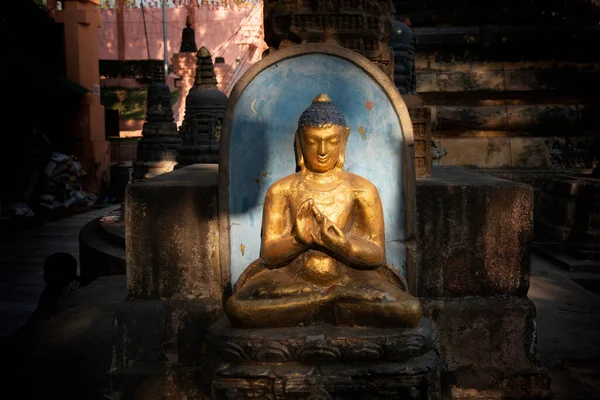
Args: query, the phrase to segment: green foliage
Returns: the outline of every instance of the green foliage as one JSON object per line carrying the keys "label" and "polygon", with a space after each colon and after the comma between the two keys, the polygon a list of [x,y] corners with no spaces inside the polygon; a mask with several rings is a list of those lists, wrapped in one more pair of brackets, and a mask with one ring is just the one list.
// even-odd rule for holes
{"label": "green foliage", "polygon": [[[147,99],[147,88],[133,88],[109,87],[101,89],[101,104],[110,109],[119,110],[119,118],[122,120],[145,120],[145,103]],[[179,89],[175,88],[171,93],[171,104],[174,105],[177,101]]]}

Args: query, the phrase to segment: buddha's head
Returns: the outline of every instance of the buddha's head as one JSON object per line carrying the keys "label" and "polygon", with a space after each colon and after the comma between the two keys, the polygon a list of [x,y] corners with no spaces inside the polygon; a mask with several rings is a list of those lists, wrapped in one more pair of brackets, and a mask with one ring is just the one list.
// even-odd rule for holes
{"label": "buddha's head", "polygon": [[298,165],[301,170],[307,169],[310,171],[319,173],[326,172],[335,168],[342,168],[345,158],[345,148],[350,129],[346,124],[345,118],[341,112],[332,102],[327,94],[320,94],[314,99],[312,104],[302,114],[299,119],[295,142],[298,159]]}

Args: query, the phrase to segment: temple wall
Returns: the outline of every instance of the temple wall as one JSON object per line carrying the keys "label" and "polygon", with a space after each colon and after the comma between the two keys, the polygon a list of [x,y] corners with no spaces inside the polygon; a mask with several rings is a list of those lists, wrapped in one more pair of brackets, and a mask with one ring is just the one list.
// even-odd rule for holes
{"label": "temple wall", "polygon": [[415,35],[417,90],[426,105],[432,107],[434,116],[433,135],[437,146],[447,150],[447,155],[441,159],[441,165],[456,165],[487,169],[516,169],[521,170],[542,169],[591,168],[590,160],[583,160],[592,140],[600,134],[600,129],[595,117],[600,109],[600,102],[596,94],[600,88],[600,55],[595,46],[600,38],[600,7],[588,1],[574,0],[569,2],[533,0],[525,4],[509,0],[477,4],[461,0],[454,2],[431,0],[426,9],[422,2],[407,0],[395,2],[398,19],[409,17]]}
{"label": "temple wall", "polygon": [[440,54],[432,52],[417,55],[417,89],[427,105],[434,109],[434,137],[439,145],[449,153],[442,160],[442,165],[457,165],[484,168],[545,168],[566,166],[561,161],[552,158],[557,137],[576,146],[588,147],[585,137],[598,132],[595,116],[600,108],[600,102],[592,97],[591,90],[600,88],[600,62],[581,63],[573,62],[557,63],[548,61],[528,62],[470,62],[466,60],[443,62],[436,61]]}

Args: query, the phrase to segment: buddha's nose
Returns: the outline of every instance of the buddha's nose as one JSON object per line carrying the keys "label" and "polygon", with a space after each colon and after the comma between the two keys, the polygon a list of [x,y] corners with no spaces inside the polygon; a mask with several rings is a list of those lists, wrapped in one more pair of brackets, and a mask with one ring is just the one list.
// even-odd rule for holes
{"label": "buddha's nose", "polygon": [[326,154],[325,144],[323,140],[322,142],[319,143],[318,148],[318,154],[322,156]]}

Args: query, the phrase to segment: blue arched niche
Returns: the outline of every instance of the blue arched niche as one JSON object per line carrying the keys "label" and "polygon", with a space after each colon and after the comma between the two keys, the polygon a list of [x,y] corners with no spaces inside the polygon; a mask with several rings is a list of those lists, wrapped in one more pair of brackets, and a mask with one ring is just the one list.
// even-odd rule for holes
{"label": "blue arched niche", "polygon": [[384,208],[387,262],[406,276],[406,262],[403,183],[403,137],[401,123],[392,103],[379,83],[353,62],[329,54],[307,54],[282,60],[260,71],[241,93],[233,111],[230,129],[228,167],[229,185],[228,206],[229,210],[231,279],[233,284],[248,265],[260,256],[261,227],[264,199],[267,189],[277,180],[296,171],[294,139],[298,118],[318,94],[327,93],[338,108],[342,110],[351,129],[346,151],[345,169],[368,179],[378,188]]}

